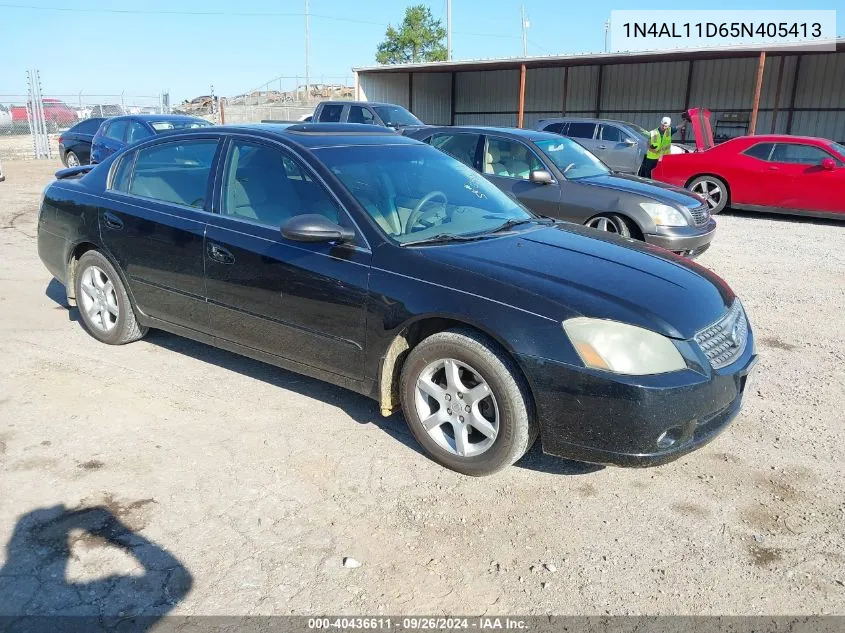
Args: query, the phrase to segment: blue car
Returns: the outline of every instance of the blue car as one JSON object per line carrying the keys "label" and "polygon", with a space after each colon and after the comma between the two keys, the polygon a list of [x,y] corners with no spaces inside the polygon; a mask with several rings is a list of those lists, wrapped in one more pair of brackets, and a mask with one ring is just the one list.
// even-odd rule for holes
{"label": "blue car", "polygon": [[209,122],[201,118],[182,115],[133,115],[113,117],[108,119],[102,123],[93,138],[91,150],[91,163],[95,164],[103,161],[111,155],[125,147],[143,139],[165,132],[211,126]]}

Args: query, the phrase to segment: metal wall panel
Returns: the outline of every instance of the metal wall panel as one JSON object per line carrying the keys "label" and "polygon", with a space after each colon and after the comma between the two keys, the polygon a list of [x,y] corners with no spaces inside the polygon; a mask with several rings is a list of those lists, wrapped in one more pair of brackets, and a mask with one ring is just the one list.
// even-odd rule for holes
{"label": "metal wall panel", "polygon": [[520,72],[515,70],[461,72],[457,73],[456,84],[455,108],[456,112],[515,112],[518,107],[518,99]]}
{"label": "metal wall panel", "polygon": [[826,138],[845,143],[845,112],[796,111],[794,115],[792,130],[792,134]]}
{"label": "metal wall panel", "polygon": [[701,106],[716,110],[751,109],[756,79],[757,58],[741,58],[737,59],[696,60],[693,73],[690,103],[691,107]]}
{"label": "metal wall panel", "polygon": [[796,95],[796,108],[845,108],[845,52],[834,54],[821,54],[803,55],[799,72],[799,80]]}
{"label": "metal wall panel", "polygon": [[413,78],[413,97],[412,101],[413,113],[424,122],[431,125],[449,125],[451,121],[451,73],[414,73]]}
{"label": "metal wall panel", "polygon": [[408,107],[408,98],[409,94],[408,85],[409,78],[407,73],[361,73],[359,77],[361,96],[361,100],[386,102]]}
{"label": "metal wall panel", "polygon": [[579,66],[570,68],[569,73],[567,92],[567,113],[585,112],[590,113],[595,111],[598,76],[598,66]]}
{"label": "metal wall panel", "polygon": [[605,66],[603,71],[601,104],[603,110],[642,111],[657,110],[667,112],[674,112],[683,110],[689,66],[688,62],[667,62]]}
{"label": "metal wall panel", "polygon": [[540,69],[528,69],[526,73],[525,111],[547,111],[560,113],[562,108],[564,68],[542,68]]}
{"label": "metal wall panel", "polygon": [[[648,130],[652,129],[657,127],[663,115],[654,113],[633,113],[613,111],[603,111],[601,114],[602,118],[614,119],[636,124]],[[673,124],[680,124],[681,120],[677,120],[677,116],[674,112],[667,110],[665,113],[673,118]]]}
{"label": "metal wall panel", "polygon": [[517,113],[497,113],[495,114],[456,114],[456,125],[484,125],[504,127],[515,127],[517,123]]}

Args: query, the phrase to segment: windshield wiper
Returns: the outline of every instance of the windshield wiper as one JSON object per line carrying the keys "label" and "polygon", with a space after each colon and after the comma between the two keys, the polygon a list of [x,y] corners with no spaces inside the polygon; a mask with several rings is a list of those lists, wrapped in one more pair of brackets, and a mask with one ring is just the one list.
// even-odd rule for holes
{"label": "windshield wiper", "polygon": [[411,246],[424,244],[428,244],[471,241],[483,239],[485,235],[460,235],[441,233],[423,239],[401,243],[402,246]]}
{"label": "windshield wiper", "polygon": [[556,220],[549,218],[525,218],[521,219],[510,219],[500,226],[486,233],[487,234],[497,233],[507,231],[514,227],[525,224],[532,224],[534,223],[542,225],[552,225],[557,223]]}

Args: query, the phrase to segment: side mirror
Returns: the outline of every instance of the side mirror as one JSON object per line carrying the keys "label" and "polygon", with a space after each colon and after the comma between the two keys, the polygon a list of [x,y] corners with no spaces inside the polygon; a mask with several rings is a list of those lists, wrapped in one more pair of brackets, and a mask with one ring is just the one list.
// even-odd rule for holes
{"label": "side mirror", "polygon": [[318,214],[305,214],[292,217],[281,226],[281,236],[293,241],[308,242],[347,242],[353,240],[355,236],[354,231],[339,225]]}
{"label": "side mirror", "polygon": [[630,147],[637,145],[637,143],[634,139],[628,138],[627,138],[622,142],[626,145]]}
{"label": "side mirror", "polygon": [[529,179],[532,182],[538,184],[551,184],[553,180],[551,175],[548,171],[544,170],[536,170],[530,172]]}
{"label": "side mirror", "polygon": [[835,161],[831,158],[825,158],[821,161],[821,165],[823,169],[830,171],[834,170],[836,167]]}

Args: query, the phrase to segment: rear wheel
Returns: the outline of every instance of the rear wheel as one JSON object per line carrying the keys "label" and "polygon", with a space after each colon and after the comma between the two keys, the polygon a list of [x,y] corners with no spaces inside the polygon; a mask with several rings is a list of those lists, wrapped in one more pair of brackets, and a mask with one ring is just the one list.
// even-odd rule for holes
{"label": "rear wheel", "polygon": [[514,463],[530,448],[537,436],[531,398],[518,370],[512,360],[491,340],[472,330],[458,329],[435,334],[425,339],[411,351],[403,367],[401,381],[402,406],[406,420],[413,435],[435,461],[458,472],[474,476],[492,474]]}
{"label": "rear wheel", "polygon": [[708,175],[698,177],[692,180],[687,186],[689,190],[701,196],[707,202],[711,215],[715,215],[719,213],[727,206],[728,200],[728,191],[726,183],[718,177]]}
{"label": "rear wheel", "polygon": [[139,325],[127,293],[117,272],[108,259],[97,251],[87,251],[78,261],[75,279],[75,295],[83,323],[91,335],[100,341],[109,344],[125,344],[142,338],[148,329]]}
{"label": "rear wheel", "polygon": [[623,237],[631,237],[631,230],[626,219],[620,215],[616,214],[608,214],[594,217],[586,222],[586,226],[602,231],[619,235]]}
{"label": "rear wheel", "polygon": [[72,151],[68,151],[66,154],[65,160],[67,167],[75,167],[80,165],[80,161],[76,154]]}

